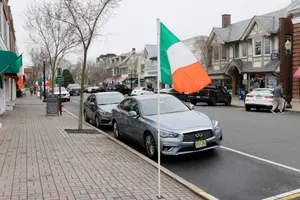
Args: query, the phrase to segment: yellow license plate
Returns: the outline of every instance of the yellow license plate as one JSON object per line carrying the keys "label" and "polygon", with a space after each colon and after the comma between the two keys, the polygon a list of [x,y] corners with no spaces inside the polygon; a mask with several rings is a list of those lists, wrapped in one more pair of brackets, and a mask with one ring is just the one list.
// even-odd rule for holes
{"label": "yellow license plate", "polygon": [[207,145],[206,140],[200,140],[195,142],[195,147],[198,148],[206,147]]}

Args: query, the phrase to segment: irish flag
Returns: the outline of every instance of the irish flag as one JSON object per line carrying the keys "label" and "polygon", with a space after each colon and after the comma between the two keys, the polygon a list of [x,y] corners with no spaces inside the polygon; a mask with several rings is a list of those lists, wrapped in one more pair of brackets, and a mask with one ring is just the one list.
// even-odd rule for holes
{"label": "irish flag", "polygon": [[186,92],[190,94],[198,91],[203,89],[203,88],[211,83],[211,79],[203,68],[201,64],[189,49],[168,29],[163,23],[159,22],[159,50],[160,68],[161,82],[165,84],[173,85],[173,87],[177,92],[181,93]]}

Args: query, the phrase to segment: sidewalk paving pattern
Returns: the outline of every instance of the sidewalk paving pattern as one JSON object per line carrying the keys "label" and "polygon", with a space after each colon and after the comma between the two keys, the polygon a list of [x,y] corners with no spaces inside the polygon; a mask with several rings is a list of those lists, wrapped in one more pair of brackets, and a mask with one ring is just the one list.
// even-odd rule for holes
{"label": "sidewalk paving pattern", "polygon": [[[87,199],[112,200],[157,199],[157,169],[151,165],[101,134],[83,134],[69,135],[63,130],[66,128],[76,128],[78,121],[74,118],[66,113],[61,116],[45,116],[45,104],[35,97],[28,97],[18,100],[14,111],[6,112],[0,119],[3,125],[0,131],[0,199],[19,199],[17,200],[26,199]],[[194,200],[201,198],[185,187],[170,177],[162,173],[162,193],[163,199],[173,200],[178,199]]]}

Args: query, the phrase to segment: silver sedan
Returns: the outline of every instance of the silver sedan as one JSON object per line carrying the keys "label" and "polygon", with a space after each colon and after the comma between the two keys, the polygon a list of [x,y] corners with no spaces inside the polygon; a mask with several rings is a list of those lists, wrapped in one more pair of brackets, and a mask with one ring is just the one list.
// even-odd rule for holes
{"label": "silver sedan", "polygon": [[[160,148],[161,154],[166,155],[177,155],[202,151],[212,149],[219,147],[223,137],[221,129],[218,122],[209,118],[208,116],[195,110],[192,105],[188,106],[175,97],[167,94],[160,94],[160,124],[161,130],[159,139],[161,143]],[[149,158],[155,158],[157,155],[157,135],[157,123],[158,117],[157,113],[158,99],[158,95],[151,95],[135,96],[124,99],[117,107],[112,110],[112,116],[113,130],[115,138],[125,137],[129,138],[143,145]]]}

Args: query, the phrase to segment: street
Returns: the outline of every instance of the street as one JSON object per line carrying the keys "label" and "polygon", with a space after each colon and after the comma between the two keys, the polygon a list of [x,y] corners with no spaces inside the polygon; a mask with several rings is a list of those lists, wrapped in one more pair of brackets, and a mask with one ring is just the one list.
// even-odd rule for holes
{"label": "street", "polygon": [[[244,108],[236,107],[227,107],[223,106],[211,107],[204,105],[199,105],[194,108],[200,111],[219,121],[223,129],[224,139],[222,148],[210,153],[205,152],[175,157],[163,157],[162,165],[178,175],[216,197],[223,200],[258,200],[295,190],[300,188],[300,151],[298,147],[300,136],[297,124],[299,123],[300,113],[292,112],[287,112],[283,114],[272,114],[268,112],[245,112]],[[64,103],[64,108],[76,115],[79,113],[79,97],[71,97],[71,102]],[[125,143],[136,148],[137,151],[143,152],[142,148],[125,140]],[[106,129],[105,132],[111,133],[110,129]],[[89,95],[85,94],[85,98]]]}

